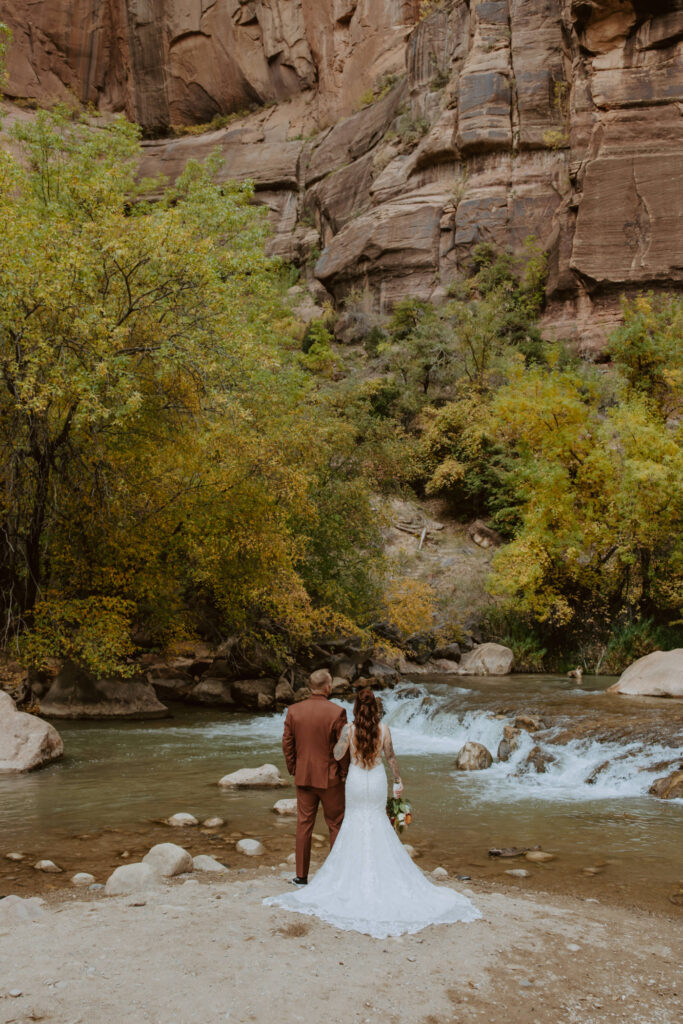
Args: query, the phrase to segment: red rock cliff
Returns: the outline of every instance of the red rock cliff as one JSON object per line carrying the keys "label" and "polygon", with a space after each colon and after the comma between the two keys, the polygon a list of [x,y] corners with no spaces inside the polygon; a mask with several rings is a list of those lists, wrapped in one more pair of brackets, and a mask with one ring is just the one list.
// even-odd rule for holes
{"label": "red rock cliff", "polygon": [[[383,307],[405,294],[440,298],[479,240],[516,248],[532,233],[550,253],[548,329],[575,338],[584,350],[599,348],[618,314],[620,292],[681,286],[683,276],[683,0],[446,0],[420,21],[414,0],[214,0],[74,0],[0,0],[0,15],[14,27],[9,93],[42,101],[70,95],[108,110],[124,110],[152,132],[170,124],[207,121],[216,113],[276,101],[220,132],[146,143],[144,172],[176,175],[189,157],[222,149],[226,176],[255,179],[259,198],[270,207],[274,226],[273,251],[303,263],[338,301],[355,285],[372,288]],[[374,84],[377,99],[353,115],[364,93]],[[391,72],[398,77],[390,91],[380,88]]]}

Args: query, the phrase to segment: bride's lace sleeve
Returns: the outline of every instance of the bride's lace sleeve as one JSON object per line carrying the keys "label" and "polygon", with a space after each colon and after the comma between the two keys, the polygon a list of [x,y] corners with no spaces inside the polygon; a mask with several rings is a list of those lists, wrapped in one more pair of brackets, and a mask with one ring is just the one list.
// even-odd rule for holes
{"label": "bride's lace sleeve", "polygon": [[389,728],[385,725],[383,731],[383,752],[387,763],[391,771],[395,783],[401,784],[400,772],[397,759],[394,750]]}
{"label": "bride's lace sleeve", "polygon": [[336,761],[340,761],[346,753],[349,748],[350,738],[350,724],[345,724],[341,732],[338,740],[333,749],[333,755]]}

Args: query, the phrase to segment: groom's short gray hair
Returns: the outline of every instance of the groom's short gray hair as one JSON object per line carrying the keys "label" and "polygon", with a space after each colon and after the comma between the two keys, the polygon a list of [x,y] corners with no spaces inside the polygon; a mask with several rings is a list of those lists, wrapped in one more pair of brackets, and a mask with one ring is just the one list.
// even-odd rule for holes
{"label": "groom's short gray hair", "polygon": [[323,689],[328,684],[332,684],[332,677],[328,669],[320,669],[313,672],[310,676],[310,689],[313,691],[318,691]]}

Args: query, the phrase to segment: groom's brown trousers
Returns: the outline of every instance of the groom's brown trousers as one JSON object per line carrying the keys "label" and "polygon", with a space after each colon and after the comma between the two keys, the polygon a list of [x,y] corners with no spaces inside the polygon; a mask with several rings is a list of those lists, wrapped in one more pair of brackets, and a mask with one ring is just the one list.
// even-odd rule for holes
{"label": "groom's brown trousers", "polygon": [[324,789],[296,786],[297,800],[296,865],[296,873],[299,878],[306,878],[309,871],[312,835],[319,802],[322,803],[324,817],[329,831],[331,849],[335,841],[344,817],[345,805],[345,785],[341,782]]}

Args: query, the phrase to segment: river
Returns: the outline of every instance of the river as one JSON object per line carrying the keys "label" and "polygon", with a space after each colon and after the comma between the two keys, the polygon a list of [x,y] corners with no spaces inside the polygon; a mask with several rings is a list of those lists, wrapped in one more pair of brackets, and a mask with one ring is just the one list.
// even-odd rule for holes
{"label": "river", "polygon": [[[683,801],[660,801],[646,793],[653,779],[671,771],[683,748],[683,702],[611,696],[602,692],[612,680],[603,678],[576,681],[554,676],[514,676],[502,679],[422,677],[382,694],[415,820],[404,837],[419,850],[423,867],[439,865],[483,883],[577,892],[588,898],[624,902],[674,913],[683,879]],[[176,706],[170,719],[147,721],[59,722],[66,753],[61,761],[28,775],[0,777],[1,852],[23,851],[27,860],[18,865],[1,858],[0,893],[65,885],[74,870],[92,870],[100,879],[127,854],[135,860],[152,842],[171,839],[189,846],[193,852],[211,852],[233,867],[244,862],[234,850],[234,840],[244,833],[261,837],[275,862],[293,848],[294,821],[279,818],[270,811],[274,800],[294,790],[226,792],[215,786],[221,776],[240,767],[275,762],[285,774],[280,742],[284,713],[267,716]],[[481,742],[495,755],[503,730],[520,711],[543,716],[545,729],[534,735],[522,731],[520,746],[509,759],[481,772],[457,772],[453,757],[467,739]],[[201,819],[218,814],[226,820],[226,829],[202,834],[196,829],[171,831],[159,821],[178,811],[189,811]],[[538,845],[558,856],[546,865],[488,856],[489,848]],[[64,865],[65,875],[39,876],[29,865],[44,856]],[[525,760],[535,744],[555,758],[540,775]],[[520,867],[531,873],[522,879],[504,873]]]}

